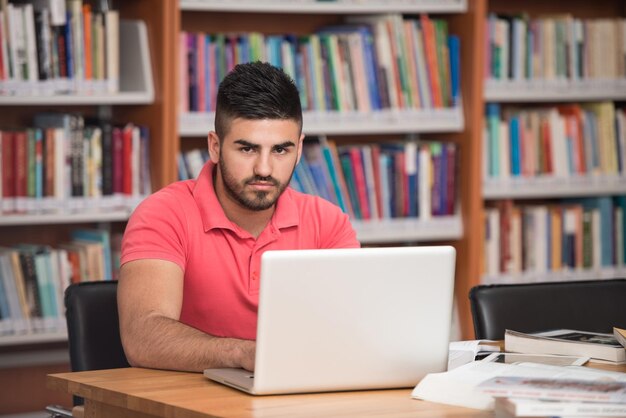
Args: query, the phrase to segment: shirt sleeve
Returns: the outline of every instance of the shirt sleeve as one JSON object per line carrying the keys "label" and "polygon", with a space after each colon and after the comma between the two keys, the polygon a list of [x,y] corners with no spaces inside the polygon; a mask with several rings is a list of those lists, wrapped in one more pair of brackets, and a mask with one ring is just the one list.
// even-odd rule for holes
{"label": "shirt sleeve", "polygon": [[163,190],[152,195],[142,202],[135,210],[128,221],[122,242],[121,264],[140,259],[158,259],[175,262],[184,272],[187,249],[187,231],[184,213],[180,200],[170,196],[168,191]]}

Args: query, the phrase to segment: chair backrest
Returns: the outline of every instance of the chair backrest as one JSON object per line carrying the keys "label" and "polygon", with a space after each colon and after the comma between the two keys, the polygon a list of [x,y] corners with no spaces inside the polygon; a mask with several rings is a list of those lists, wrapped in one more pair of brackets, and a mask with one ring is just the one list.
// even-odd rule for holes
{"label": "chair backrest", "polygon": [[612,279],[569,282],[555,282],[503,285],[480,285],[471,289],[469,295],[476,339],[503,339],[505,330],[510,329],[522,332],[538,332],[553,329],[571,329],[594,332],[612,333],[612,327],[626,328],[626,279]]}
{"label": "chair backrest", "polygon": [[101,282],[88,282],[69,285],[65,292],[65,302],[69,341],[70,359],[72,371],[82,371],[114,368],[129,367],[121,342],[117,304],[117,281],[103,281]]}

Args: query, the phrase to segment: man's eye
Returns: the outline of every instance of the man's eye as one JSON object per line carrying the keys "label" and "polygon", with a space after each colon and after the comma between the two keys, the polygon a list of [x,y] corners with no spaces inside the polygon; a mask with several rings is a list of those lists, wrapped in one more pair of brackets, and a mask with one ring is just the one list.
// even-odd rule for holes
{"label": "man's eye", "polygon": [[276,147],[275,150],[276,153],[279,154],[283,154],[287,152],[287,149],[282,147]]}
{"label": "man's eye", "polygon": [[253,151],[253,148],[251,147],[244,147],[240,148],[241,151],[245,153],[249,153]]}

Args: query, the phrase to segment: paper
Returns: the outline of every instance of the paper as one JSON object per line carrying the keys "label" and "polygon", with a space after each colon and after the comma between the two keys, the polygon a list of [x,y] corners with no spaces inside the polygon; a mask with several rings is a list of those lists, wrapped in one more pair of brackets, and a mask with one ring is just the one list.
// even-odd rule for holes
{"label": "paper", "polygon": [[428,401],[485,410],[494,410],[494,398],[476,389],[477,385],[489,379],[500,376],[538,377],[572,379],[613,379],[617,381],[626,381],[626,373],[612,372],[578,366],[552,366],[532,363],[510,364],[477,361],[469,363],[447,372],[429,374],[416,386],[412,393],[412,397]]}

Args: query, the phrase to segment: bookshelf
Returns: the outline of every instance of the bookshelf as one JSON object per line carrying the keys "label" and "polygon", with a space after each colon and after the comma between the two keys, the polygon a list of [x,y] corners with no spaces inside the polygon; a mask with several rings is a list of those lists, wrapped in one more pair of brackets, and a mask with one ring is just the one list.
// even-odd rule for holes
{"label": "bookshelf", "polygon": [[[0,95],[0,127],[7,128],[30,126],[34,114],[51,111],[74,112],[90,116],[106,116],[116,123],[131,121],[150,129],[150,173],[152,188],[156,190],[173,181],[176,173],[175,156],[178,144],[176,137],[175,89],[170,81],[174,78],[171,57],[175,55],[174,35],[177,30],[177,3],[167,0],[133,0],[125,2],[116,2],[114,6],[119,7],[120,25],[120,68],[119,93],[105,93],[36,94],[30,93]],[[52,246],[69,240],[71,231],[78,228],[104,228],[114,232],[122,232],[129,215],[143,196],[123,197],[109,196],[96,199],[72,198],[61,204],[44,199],[23,201],[25,213],[0,213],[0,246],[9,246],[23,242]],[[0,335],[0,360],[2,371],[0,375],[0,386],[12,388],[0,404],[0,415],[23,413],[36,410],[43,411],[44,405],[55,404],[72,405],[71,397],[59,395],[48,391],[42,378],[45,374],[70,370],[67,361],[67,332],[62,330],[27,334]],[[60,356],[49,356],[48,353],[66,352]],[[14,362],[16,355],[23,360]]]}
{"label": "bookshelf", "polygon": [[[592,57],[589,49],[579,50],[566,61],[567,75],[528,78],[529,67],[535,73],[546,74],[546,67],[526,66],[524,76],[514,71],[505,77],[485,79],[484,102],[500,104],[504,116],[510,110],[531,109],[541,112],[546,109],[557,109],[564,118],[568,116],[567,110],[577,106],[584,111],[590,109],[592,103],[605,102],[618,112],[626,100],[626,79],[623,75],[623,54],[614,52],[620,46],[611,44],[604,38],[603,54],[610,52],[618,56],[601,60],[607,65],[614,57],[619,63],[614,67],[618,76],[598,75],[593,63],[597,56]],[[501,219],[511,214],[507,201],[514,201],[515,211],[522,210],[522,218],[539,205],[552,212],[551,222],[555,222],[554,211],[561,210],[564,222],[568,213],[568,226],[564,226],[564,235],[572,233],[571,215],[578,210],[585,214],[581,223],[587,227],[592,212],[599,210],[594,206],[599,199],[606,205],[606,197],[626,195],[626,179],[623,171],[607,170],[605,166],[593,172],[564,175],[515,176],[510,174],[495,178],[487,176],[489,162],[485,161],[482,193],[483,207],[487,217],[493,215],[493,207],[500,209],[500,225],[507,230],[518,227],[519,218]],[[626,4],[620,1],[602,0],[592,3],[576,0],[565,3],[509,0],[489,0],[485,17],[487,31],[491,14],[509,17],[502,20],[510,28],[516,28],[515,18],[524,17],[523,28],[532,28],[532,20],[547,17],[555,22],[560,19],[567,24],[580,19],[590,35],[591,23],[626,17]],[[493,263],[490,273],[482,273],[481,283],[515,283],[524,282],[602,279],[621,277],[624,273],[624,266],[615,255],[615,265],[605,265],[604,257],[600,266],[572,267],[555,261],[552,255],[551,268],[509,273],[493,274]],[[484,241],[481,245],[486,266],[491,265],[487,254],[493,254],[488,238],[493,222],[486,221],[490,226],[483,227]],[[510,254],[520,251],[515,243],[509,240],[501,250]],[[592,228],[607,224],[608,212],[603,210]],[[485,77],[496,72],[493,60],[485,63]],[[614,198],[612,209],[616,218],[621,211],[621,200]],[[576,64],[575,54],[590,54],[584,64]],[[549,236],[547,242],[555,248],[559,248]],[[580,248],[576,247],[576,260],[580,261]],[[506,256],[500,262],[511,268]],[[584,42],[595,43],[598,39],[585,38]],[[559,54],[557,46],[555,62],[558,69]],[[490,155],[483,148],[483,158],[489,159]],[[594,238],[594,246],[605,239]],[[581,239],[583,233],[576,232],[576,240]],[[485,116],[485,124],[489,123],[489,111]],[[513,50],[514,39],[506,48]],[[553,23],[557,34],[560,23]],[[511,63],[517,59],[512,52]],[[582,205],[582,209],[571,206]],[[583,252],[583,259],[589,253]],[[616,144],[621,140],[617,135]],[[589,244],[581,244],[585,249]]]}
{"label": "bookshelf", "polygon": [[[458,181],[459,205],[458,214],[454,216],[434,217],[428,220],[414,219],[396,219],[375,222],[353,221],[359,240],[366,245],[403,245],[407,243],[452,243],[457,249],[457,273],[456,292],[463,336],[469,339],[473,333],[468,301],[465,295],[476,282],[479,274],[478,257],[481,207],[480,176],[480,121],[482,117],[482,62],[479,58],[483,52],[482,39],[485,11],[485,1],[370,1],[366,2],[348,1],[327,2],[303,1],[232,2],[211,0],[207,1],[180,1],[180,31],[213,33],[255,31],[267,34],[284,33],[304,34],[313,33],[319,26],[341,23],[345,15],[357,15],[395,12],[407,15],[427,13],[444,18],[448,23],[450,32],[461,37],[461,101],[456,107],[433,110],[416,110],[382,111],[365,113],[305,111],[303,131],[307,136],[326,135],[340,145],[345,138],[353,141],[356,136],[376,135],[396,140],[399,134],[420,134],[420,138],[451,141],[459,145],[460,152]],[[202,148],[208,131],[212,129],[213,115],[209,112],[189,112],[178,115],[178,129],[179,149],[184,150]]]}

